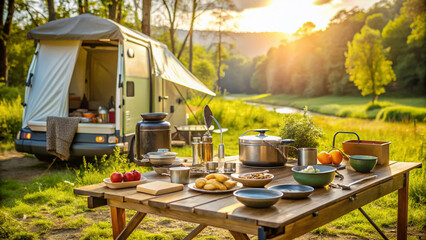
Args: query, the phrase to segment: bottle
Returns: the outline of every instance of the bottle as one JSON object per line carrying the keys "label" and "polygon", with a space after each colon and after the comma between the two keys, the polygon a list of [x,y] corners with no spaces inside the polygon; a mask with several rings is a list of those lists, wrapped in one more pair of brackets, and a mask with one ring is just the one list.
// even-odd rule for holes
{"label": "bottle", "polygon": [[202,148],[201,137],[193,137],[192,148],[193,146],[193,160],[192,164],[193,166],[200,165],[203,163],[202,152]]}
{"label": "bottle", "polygon": [[203,160],[204,162],[208,162],[213,161],[213,143],[212,141],[213,139],[209,132],[207,131],[205,135],[202,138],[202,154]]}

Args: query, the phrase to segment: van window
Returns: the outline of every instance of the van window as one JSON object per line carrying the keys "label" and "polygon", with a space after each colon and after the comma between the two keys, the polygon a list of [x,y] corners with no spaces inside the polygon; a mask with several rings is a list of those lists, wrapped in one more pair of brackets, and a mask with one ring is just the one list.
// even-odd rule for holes
{"label": "van window", "polygon": [[[149,65],[148,50],[146,47],[130,42],[126,42],[125,45],[125,49],[124,53],[125,57],[125,70],[126,76],[133,76],[145,78],[149,78]],[[128,53],[130,51],[133,53],[130,57]]]}
{"label": "van window", "polygon": [[134,82],[132,81],[127,81],[126,84],[126,96],[129,97],[134,97]]}

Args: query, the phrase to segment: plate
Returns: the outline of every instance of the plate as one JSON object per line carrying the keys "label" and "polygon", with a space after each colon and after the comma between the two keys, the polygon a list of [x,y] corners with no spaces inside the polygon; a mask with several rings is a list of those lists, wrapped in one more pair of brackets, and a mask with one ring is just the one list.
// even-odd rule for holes
{"label": "plate", "polygon": [[244,173],[240,174],[234,173],[235,174],[231,174],[231,178],[236,181],[242,183],[244,186],[249,187],[255,187],[260,188],[258,187],[263,187],[272,181],[274,177],[274,175],[269,173],[262,173],[265,175],[269,175],[270,177],[271,178],[257,179],[250,179],[240,178],[240,176],[250,175],[250,173]]}
{"label": "plate", "polygon": [[108,188],[115,189],[120,189],[125,188],[134,187],[147,181],[147,178],[142,176],[141,175],[141,179],[137,181],[121,182],[119,182],[115,183],[111,182],[110,178],[105,178],[103,181],[106,185]]}
{"label": "plate", "polygon": [[237,184],[234,188],[226,190],[208,190],[200,189],[195,187],[195,183],[192,183],[188,184],[188,187],[191,189],[195,191],[206,193],[227,193],[232,192],[239,189],[243,187],[243,185],[241,183],[237,182]]}
{"label": "plate", "polygon": [[287,184],[280,184],[282,185],[277,185],[269,187],[267,188],[270,189],[277,190],[282,192],[283,193],[283,197],[281,198],[298,199],[307,198],[314,190],[314,188],[310,186],[305,185]]}

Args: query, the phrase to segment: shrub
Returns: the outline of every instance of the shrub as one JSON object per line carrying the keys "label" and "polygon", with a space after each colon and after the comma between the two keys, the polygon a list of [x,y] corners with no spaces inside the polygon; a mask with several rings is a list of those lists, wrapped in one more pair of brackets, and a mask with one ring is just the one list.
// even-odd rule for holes
{"label": "shrub", "polygon": [[[284,116],[282,124],[280,128],[280,136],[284,139],[294,139],[295,141],[294,146],[298,148],[301,147],[305,147],[316,148],[319,144],[318,139],[323,136],[322,129],[316,126],[312,121],[311,117],[307,115],[307,108],[305,108],[304,114],[287,114]],[[296,157],[296,152],[292,148],[289,152],[290,156]]]}
{"label": "shrub", "polygon": [[22,112],[23,114],[21,103],[21,96],[12,101],[2,100],[0,102],[0,140],[8,141],[12,141],[16,136],[17,132],[18,132],[22,125]]}
{"label": "shrub", "polygon": [[25,88],[24,86],[14,87],[10,87],[0,86],[0,100],[9,100],[9,101],[17,99],[19,97],[23,98],[25,93]]}
{"label": "shrub", "polygon": [[404,106],[395,106],[393,107],[388,107],[381,110],[377,115],[376,119],[380,120],[391,121],[409,121],[416,120],[421,122],[425,122],[426,118],[426,108],[420,108]]}

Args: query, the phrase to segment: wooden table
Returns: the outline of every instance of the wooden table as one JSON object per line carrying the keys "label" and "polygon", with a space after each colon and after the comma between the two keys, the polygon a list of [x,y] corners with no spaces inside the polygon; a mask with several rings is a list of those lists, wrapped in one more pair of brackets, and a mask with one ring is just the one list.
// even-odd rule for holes
{"label": "wooden table", "polygon": [[[421,163],[415,162],[392,162],[388,165],[377,165],[373,172],[379,177],[353,186],[351,190],[344,190],[328,187],[315,189],[309,198],[300,200],[290,200],[282,199],[273,206],[265,209],[255,209],[246,207],[237,201],[231,193],[223,194],[206,194],[191,190],[186,187],[183,191],[157,196],[137,192],[135,188],[113,190],[106,187],[103,183],[73,189],[75,194],[88,196],[88,207],[93,208],[107,204],[110,208],[114,239],[126,239],[147,214],[154,214],[166,217],[201,224],[188,235],[186,239],[192,239],[208,225],[229,230],[235,239],[248,239],[247,234],[257,235],[259,239],[290,239],[302,235],[362,206],[394,191],[398,190],[398,206],[397,235],[398,239],[407,239],[409,170],[421,167]],[[285,184],[296,184],[292,176],[291,168],[296,162],[288,162],[286,168],[270,169],[276,178],[268,185]],[[346,177],[341,181],[336,178],[335,182],[347,184],[370,174],[357,173],[349,167],[338,171]],[[152,171],[144,174],[147,179],[169,181],[169,177],[159,176]],[[138,211],[126,226],[125,214],[125,209]],[[238,165],[237,172],[249,172],[259,170]]]}

